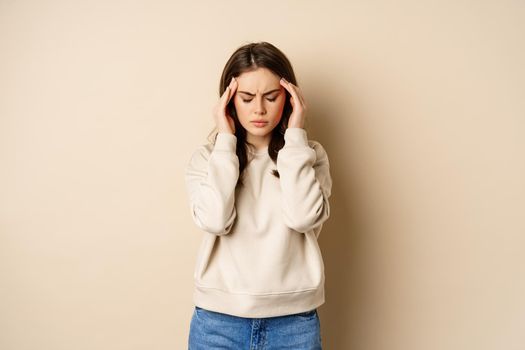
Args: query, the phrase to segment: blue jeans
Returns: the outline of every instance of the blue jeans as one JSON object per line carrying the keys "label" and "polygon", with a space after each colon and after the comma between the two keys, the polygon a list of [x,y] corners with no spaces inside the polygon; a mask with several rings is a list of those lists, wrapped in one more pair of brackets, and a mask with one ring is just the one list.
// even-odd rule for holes
{"label": "blue jeans", "polygon": [[320,330],[320,321],[316,309],[300,313],[282,316],[262,318],[248,318],[235,316],[211,311],[196,306],[191,320],[188,344],[190,350],[212,350],[216,349],[229,350],[274,350],[278,349],[309,350],[322,350]]}

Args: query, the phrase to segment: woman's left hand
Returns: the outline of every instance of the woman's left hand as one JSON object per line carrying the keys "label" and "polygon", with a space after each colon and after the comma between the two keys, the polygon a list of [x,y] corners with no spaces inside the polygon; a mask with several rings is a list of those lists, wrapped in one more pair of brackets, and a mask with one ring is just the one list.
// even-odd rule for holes
{"label": "woman's left hand", "polygon": [[291,95],[290,101],[293,109],[288,122],[288,128],[304,128],[304,124],[305,120],[307,107],[302,93],[299,87],[295,85],[283,78],[281,78],[280,83]]}

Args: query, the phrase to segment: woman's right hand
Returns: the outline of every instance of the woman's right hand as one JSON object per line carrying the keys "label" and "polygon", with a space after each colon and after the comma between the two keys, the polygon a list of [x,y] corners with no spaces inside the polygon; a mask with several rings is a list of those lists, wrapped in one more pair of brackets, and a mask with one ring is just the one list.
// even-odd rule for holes
{"label": "woman's right hand", "polygon": [[213,113],[218,132],[235,134],[235,124],[233,118],[229,115],[226,107],[235,93],[238,83],[233,76],[229,85],[225,90],[223,94],[213,109]]}

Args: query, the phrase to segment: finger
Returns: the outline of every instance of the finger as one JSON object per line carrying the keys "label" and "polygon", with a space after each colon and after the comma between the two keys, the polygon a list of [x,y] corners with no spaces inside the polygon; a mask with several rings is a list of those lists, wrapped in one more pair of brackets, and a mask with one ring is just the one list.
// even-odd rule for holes
{"label": "finger", "polygon": [[236,79],[234,77],[230,85],[230,94],[227,100],[227,104],[228,104],[233,96],[234,96],[238,86],[238,83]]}
{"label": "finger", "polygon": [[234,93],[234,88],[236,89],[237,82],[236,81],[232,76],[232,80],[231,80],[229,85],[226,88],[221,99],[221,108],[224,109],[225,109],[230,100]]}
{"label": "finger", "polygon": [[[304,100],[300,98],[298,93],[295,88],[295,85],[285,80],[283,86],[289,91],[293,98],[296,103],[297,101],[297,104],[305,106],[304,105]],[[283,81],[284,80],[281,80],[281,84]]]}
{"label": "finger", "polygon": [[298,96],[303,107],[306,107],[306,104],[304,96],[300,87],[295,85],[292,83],[290,83],[292,89],[295,90],[297,96]]}
{"label": "finger", "polygon": [[283,78],[282,78],[281,82],[285,81],[284,82],[283,86],[288,90],[294,99],[300,103],[303,101],[300,98],[296,88],[297,88],[293,83],[289,82]]}
{"label": "finger", "polygon": [[300,101],[300,104],[304,107],[306,107],[305,99],[301,89],[297,86],[291,83],[291,88],[295,91]]}
{"label": "finger", "polygon": [[290,91],[290,89],[288,85],[288,82],[283,78],[281,78],[280,82],[281,86],[282,86],[288,91]]}
{"label": "finger", "polygon": [[225,88],[225,90],[222,96],[221,95],[220,104],[220,110],[224,110],[227,104],[227,102],[229,98],[230,92],[231,90],[229,86]]}
{"label": "finger", "polygon": [[289,85],[290,83],[283,78],[280,80],[280,84],[289,92],[292,97],[293,97],[292,90],[291,92],[291,87]]}
{"label": "finger", "polygon": [[228,86],[227,85],[223,93],[220,98],[221,100],[221,101],[226,98],[227,98],[228,95],[230,91],[233,80],[233,76],[231,81],[230,79],[230,82]]}
{"label": "finger", "polygon": [[304,96],[303,91],[299,86],[292,84],[293,89],[294,89],[301,100],[302,105],[306,107],[306,101],[304,100]]}
{"label": "finger", "polygon": [[226,101],[230,93],[230,89],[228,85],[225,90],[219,100],[217,106],[219,110],[224,108],[226,104]]}

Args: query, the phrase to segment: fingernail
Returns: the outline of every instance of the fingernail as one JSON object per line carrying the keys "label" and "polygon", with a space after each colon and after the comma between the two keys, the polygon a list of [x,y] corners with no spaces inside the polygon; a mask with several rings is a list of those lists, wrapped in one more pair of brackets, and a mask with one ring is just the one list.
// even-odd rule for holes
{"label": "fingernail", "polygon": [[286,83],[287,83],[287,81],[284,77],[280,78]]}
{"label": "fingernail", "polygon": [[234,79],[233,75],[230,82],[231,85],[233,83]]}

